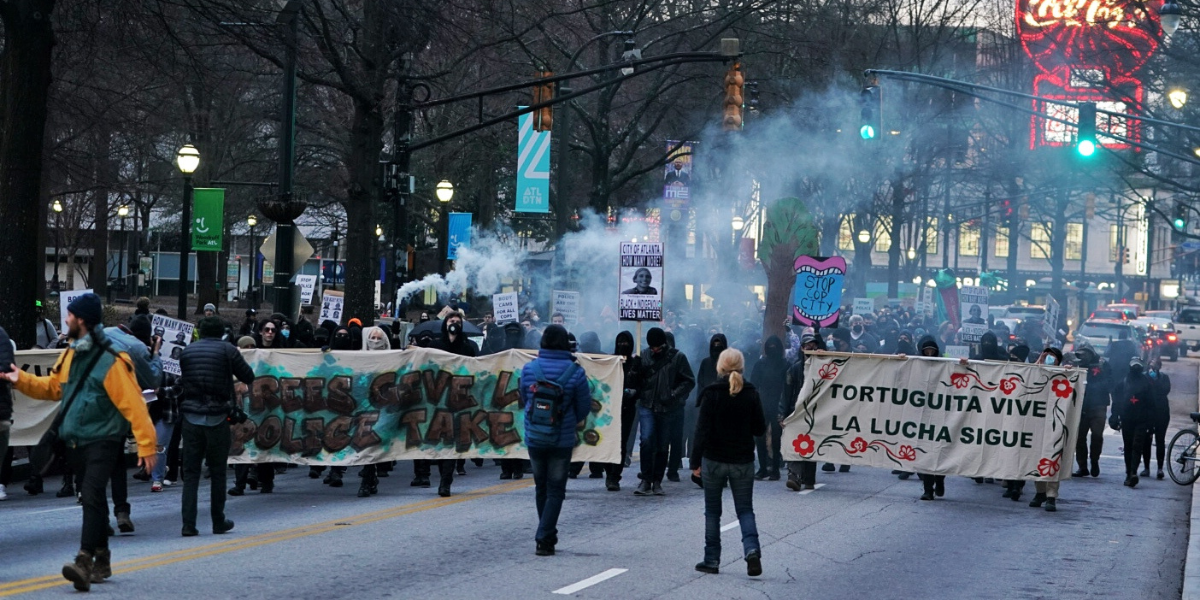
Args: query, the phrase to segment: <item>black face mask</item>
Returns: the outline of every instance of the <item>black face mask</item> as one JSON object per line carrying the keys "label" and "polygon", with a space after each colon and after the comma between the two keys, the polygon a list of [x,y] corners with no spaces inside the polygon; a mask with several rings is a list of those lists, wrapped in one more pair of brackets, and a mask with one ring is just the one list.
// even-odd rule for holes
{"label": "black face mask", "polygon": [[622,343],[617,345],[615,349],[617,354],[625,355],[629,355],[632,353],[632,349],[631,345]]}
{"label": "black face mask", "polygon": [[462,325],[456,322],[457,323],[451,323],[447,328],[448,333],[455,336],[459,335],[462,331]]}
{"label": "black face mask", "polygon": [[1143,366],[1139,365],[1132,365],[1130,368],[1130,373],[1133,375],[1140,375],[1143,371]]}
{"label": "black face mask", "polygon": [[861,333],[864,329],[862,325],[856,325],[851,329],[856,333]]}

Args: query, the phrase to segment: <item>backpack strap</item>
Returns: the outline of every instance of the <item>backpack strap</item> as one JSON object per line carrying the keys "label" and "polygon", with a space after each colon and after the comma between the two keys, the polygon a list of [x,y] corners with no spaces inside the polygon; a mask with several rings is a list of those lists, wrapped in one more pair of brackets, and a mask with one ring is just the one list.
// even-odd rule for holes
{"label": "backpack strap", "polygon": [[560,387],[565,390],[567,385],[575,374],[576,370],[580,368],[578,364],[573,361],[569,366],[555,382]]}

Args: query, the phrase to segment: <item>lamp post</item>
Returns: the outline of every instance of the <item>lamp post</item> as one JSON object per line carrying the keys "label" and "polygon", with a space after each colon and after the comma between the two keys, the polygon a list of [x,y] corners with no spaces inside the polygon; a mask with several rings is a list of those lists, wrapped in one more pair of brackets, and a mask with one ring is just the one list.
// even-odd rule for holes
{"label": "lamp post", "polygon": [[446,255],[449,242],[449,238],[447,210],[447,206],[454,196],[454,185],[448,180],[444,179],[436,185],[435,194],[438,200],[441,204],[440,213],[441,228],[443,229],[446,246],[444,247],[439,246],[439,264],[443,267],[439,270],[444,273],[446,270]]}
{"label": "lamp post", "polygon": [[54,291],[60,290],[59,275],[60,253],[60,240],[61,216],[64,207],[58,199],[55,199],[52,205],[52,209],[55,214],[55,254],[54,273],[52,287]]}
{"label": "lamp post", "polygon": [[258,300],[258,254],[256,233],[257,219],[256,215],[252,214],[247,217],[247,225],[249,226],[251,238],[251,251],[249,254],[251,259],[250,300],[250,308],[257,310],[259,305]]}
{"label": "lamp post", "polygon": [[862,244],[867,244],[870,240],[870,233],[865,229],[863,229],[858,232],[857,237],[858,242]]}
{"label": "lamp post", "polygon": [[119,262],[120,268],[119,279],[122,292],[126,292],[127,279],[126,274],[128,270],[125,261],[125,254],[127,242],[125,234],[125,227],[126,219],[129,213],[129,209],[127,205],[121,205],[118,209],[117,213],[120,218],[121,226],[120,230],[121,246],[119,256]]}
{"label": "lamp post", "polygon": [[379,249],[381,245],[385,240],[383,234],[383,230],[381,224],[377,224],[375,231],[375,250],[372,254],[372,270],[374,274],[373,277],[378,279],[380,275],[378,271],[379,267]]}
{"label": "lamp post", "polygon": [[190,246],[191,214],[191,207],[193,199],[193,189],[192,176],[199,166],[200,162],[200,154],[194,146],[187,144],[177,152],[176,161],[178,168],[183,175],[184,191],[181,224],[178,303],[177,310],[179,320],[187,320],[188,272],[189,268],[188,261]]}
{"label": "lamp post", "polygon": [[336,290],[339,256],[339,231],[336,223],[335,223],[332,234],[332,241],[334,252],[333,264],[331,268],[331,285],[332,289]]}

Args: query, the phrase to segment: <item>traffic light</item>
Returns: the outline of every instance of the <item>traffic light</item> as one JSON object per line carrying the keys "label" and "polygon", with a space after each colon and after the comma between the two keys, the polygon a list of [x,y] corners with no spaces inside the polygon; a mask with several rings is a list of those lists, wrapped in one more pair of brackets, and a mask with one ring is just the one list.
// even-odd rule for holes
{"label": "traffic light", "polygon": [[723,115],[723,130],[728,131],[740,131],[743,126],[743,109],[744,105],[743,90],[745,81],[744,76],[740,69],[740,63],[735,62],[730,68],[725,77],[724,82],[725,93]]}
{"label": "traffic light", "polygon": [[1096,104],[1091,102],[1080,102],[1078,106],[1078,118],[1076,148],[1080,156],[1091,157],[1097,149],[1096,132]]}
{"label": "traffic light", "polygon": [[[533,121],[533,130],[541,132],[552,130],[553,120],[553,110],[552,106],[547,106],[536,110],[532,113]],[[554,83],[539,83],[534,86],[533,93],[532,104],[538,104],[552,100],[554,97]],[[547,71],[540,71],[536,73],[535,77],[539,79],[545,79],[553,76],[553,72]]]}
{"label": "traffic light", "polygon": [[1172,225],[1177,232],[1183,232],[1187,229],[1188,206],[1180,202],[1176,202],[1174,209],[1174,215],[1172,221]]}
{"label": "traffic light", "polygon": [[1011,218],[1014,214],[1014,209],[1011,200],[1005,200],[1001,201],[1001,207],[1000,214],[1005,218]]}
{"label": "traffic light", "polygon": [[1130,264],[1130,253],[1128,247],[1121,247],[1121,259],[1124,264]]}
{"label": "traffic light", "polygon": [[870,85],[863,88],[860,94],[861,117],[860,122],[860,137],[865,140],[871,140],[878,139],[882,131],[881,115],[882,109],[881,92],[879,86]]}

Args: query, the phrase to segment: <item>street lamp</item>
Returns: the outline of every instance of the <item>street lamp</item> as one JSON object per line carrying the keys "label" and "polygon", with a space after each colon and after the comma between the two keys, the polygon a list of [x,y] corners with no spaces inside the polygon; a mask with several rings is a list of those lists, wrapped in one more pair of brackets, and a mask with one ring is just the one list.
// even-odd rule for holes
{"label": "street lamp", "polygon": [[178,167],[184,178],[184,190],[183,207],[181,224],[178,303],[177,310],[179,320],[186,320],[187,307],[188,259],[190,247],[191,209],[193,198],[192,176],[199,166],[200,162],[200,154],[194,146],[187,144],[177,151],[176,162]]}
{"label": "street lamp", "polygon": [[1180,88],[1174,88],[1168,92],[1167,96],[1172,107],[1178,110],[1182,109],[1186,104],[1188,100],[1188,94],[1187,90]]}
{"label": "street lamp", "polygon": [[377,238],[382,238],[383,234],[383,231],[381,225],[377,225],[375,229],[375,234]]}
{"label": "street lamp", "polygon": [[865,229],[861,229],[857,235],[857,239],[860,243],[865,244],[870,241],[870,233]]}
{"label": "street lamp", "polygon": [[252,214],[247,217],[247,225],[249,226],[251,238],[251,250],[250,254],[251,262],[251,275],[250,288],[251,292],[250,307],[257,310],[258,306],[258,274],[257,270],[258,262],[258,254],[256,234],[257,219],[256,215]]}
{"label": "street lamp", "polygon": [[915,259],[916,257],[916,253],[914,248],[910,247],[909,247],[906,254],[907,257],[910,261]]}
{"label": "street lamp", "polygon": [[1181,6],[1174,0],[1165,0],[1159,11],[1161,25],[1165,36],[1169,37],[1178,29],[1180,22],[1182,13]]}
{"label": "street lamp", "polygon": [[55,199],[52,205],[52,209],[55,214],[55,264],[52,288],[56,291],[60,288],[59,280],[60,246],[61,214],[64,208],[59,199]]}
{"label": "street lamp", "polygon": [[734,216],[731,223],[732,227],[734,231],[739,231],[743,230],[745,224],[743,218],[740,216]]}
{"label": "street lamp", "polygon": [[448,180],[441,180],[436,186],[435,194],[438,200],[443,203],[447,203],[450,202],[454,194],[454,185]]}
{"label": "street lamp", "polygon": [[336,222],[332,231],[332,243],[334,251],[334,258],[331,270],[331,277],[332,281],[331,285],[332,289],[337,290],[336,285],[338,269],[339,255],[339,232]]}
{"label": "street lamp", "polygon": [[127,205],[121,205],[118,209],[117,213],[121,221],[120,235],[121,241],[121,247],[119,255],[119,265],[121,270],[119,276],[123,293],[127,284],[126,273],[128,269],[125,263],[125,247],[127,243],[125,232],[125,225],[126,219],[129,213],[129,209]]}

